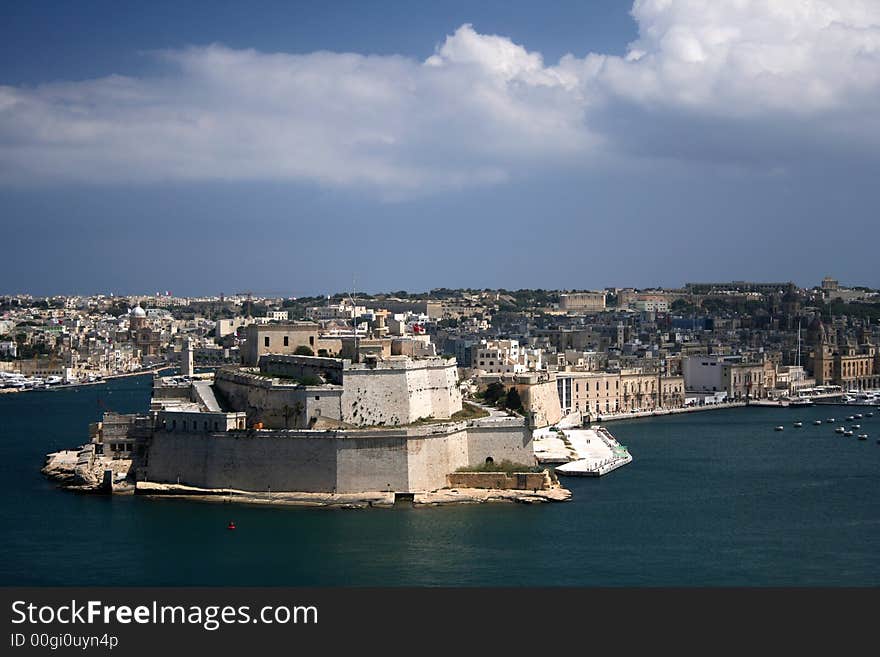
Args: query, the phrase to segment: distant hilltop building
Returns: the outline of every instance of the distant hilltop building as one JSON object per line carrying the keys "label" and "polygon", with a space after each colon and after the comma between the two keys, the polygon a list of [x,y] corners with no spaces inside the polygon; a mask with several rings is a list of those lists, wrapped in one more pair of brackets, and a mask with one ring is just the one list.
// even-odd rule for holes
{"label": "distant hilltop building", "polygon": [[600,312],[604,310],[606,306],[606,299],[605,292],[577,292],[577,293],[560,294],[559,306],[560,310],[571,312]]}
{"label": "distant hilltop building", "polygon": [[838,290],[839,284],[838,280],[834,279],[829,276],[825,276],[821,282],[821,288],[825,293],[832,292]]}
{"label": "distant hilltop building", "polygon": [[708,294],[724,292],[738,292],[742,293],[753,292],[764,294],[768,294],[788,289],[794,285],[790,282],[761,282],[739,281],[732,281],[730,282],[708,283],[685,283],[685,290],[691,294]]}

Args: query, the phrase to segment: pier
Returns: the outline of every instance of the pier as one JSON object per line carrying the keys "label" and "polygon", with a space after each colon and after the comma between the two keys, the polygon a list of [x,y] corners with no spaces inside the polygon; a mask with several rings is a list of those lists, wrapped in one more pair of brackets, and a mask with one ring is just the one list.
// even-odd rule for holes
{"label": "pier", "polygon": [[536,430],[533,435],[535,454],[540,464],[557,464],[556,473],[562,475],[599,477],[632,462],[632,457],[625,446],[621,446],[609,431],[603,427],[597,425],[589,428],[567,428],[553,427]]}

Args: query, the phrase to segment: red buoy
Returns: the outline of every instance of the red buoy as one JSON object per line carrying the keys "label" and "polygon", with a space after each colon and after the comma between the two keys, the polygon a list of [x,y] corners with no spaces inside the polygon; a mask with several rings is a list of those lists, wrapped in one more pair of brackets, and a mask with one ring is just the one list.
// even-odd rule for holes
{"label": "red buoy", "polygon": [[235,530],[236,528],[234,521],[230,521],[228,524],[227,529],[230,530]]}

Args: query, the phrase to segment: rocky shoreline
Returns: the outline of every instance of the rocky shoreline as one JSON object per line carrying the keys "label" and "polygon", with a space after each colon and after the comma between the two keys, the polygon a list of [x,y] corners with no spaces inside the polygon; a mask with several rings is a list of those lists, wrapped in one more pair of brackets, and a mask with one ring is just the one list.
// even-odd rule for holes
{"label": "rocky shoreline", "polygon": [[451,488],[402,496],[383,491],[342,494],[291,492],[264,493],[231,489],[204,489],[182,485],[147,482],[137,482],[135,494],[155,497],[179,497],[214,502],[275,506],[297,506],[352,509],[371,508],[391,508],[402,502],[418,507],[492,503],[500,502],[530,504],[569,501],[571,492],[561,486],[535,491],[503,489]]}
{"label": "rocky shoreline", "polygon": [[[132,463],[125,459],[106,459],[95,455],[93,445],[86,445],[77,450],[65,450],[49,454],[41,473],[64,488],[75,492],[110,494],[134,494],[157,498],[164,497],[224,503],[276,506],[293,506],[347,509],[390,508],[402,503],[409,503],[415,507],[427,507],[469,504],[502,503],[536,504],[569,501],[572,493],[557,483],[538,490],[457,487],[402,495],[383,491],[344,494],[293,492],[257,492],[232,489],[207,489],[183,485],[141,481],[133,482],[127,476]],[[108,470],[113,474],[105,475]]]}

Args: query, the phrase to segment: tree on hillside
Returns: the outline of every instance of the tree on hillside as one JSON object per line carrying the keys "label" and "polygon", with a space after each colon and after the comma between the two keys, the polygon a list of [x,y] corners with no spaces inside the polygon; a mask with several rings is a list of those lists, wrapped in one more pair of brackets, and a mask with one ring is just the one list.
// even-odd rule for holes
{"label": "tree on hillside", "polygon": [[483,397],[488,404],[495,405],[505,394],[505,390],[503,385],[499,382],[494,382],[489,384],[483,394]]}
{"label": "tree on hillside", "polygon": [[515,411],[521,413],[524,411],[520,395],[515,388],[511,387],[508,391],[505,397],[503,406],[509,410]]}

